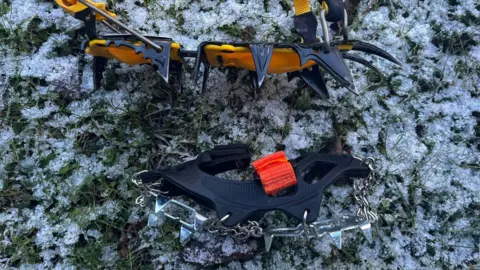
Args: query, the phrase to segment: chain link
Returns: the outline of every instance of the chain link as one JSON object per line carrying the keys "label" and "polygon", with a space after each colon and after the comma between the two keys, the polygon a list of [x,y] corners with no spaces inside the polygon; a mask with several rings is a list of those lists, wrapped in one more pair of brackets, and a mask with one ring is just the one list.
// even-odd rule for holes
{"label": "chain link", "polygon": [[365,178],[354,178],[354,198],[359,208],[358,209],[356,215],[361,218],[371,221],[376,221],[378,218],[377,214],[371,209],[370,204],[367,197],[372,191],[372,189],[376,182],[376,178],[374,164],[374,158],[367,158],[362,161],[371,169],[369,175]]}
{"label": "chain link", "polygon": [[143,183],[142,179],[138,178],[138,175],[148,171],[144,170],[134,174],[132,177],[131,181],[142,191],[142,194],[136,198],[135,203],[140,206],[145,207],[145,198],[151,196],[157,197],[160,195],[164,195],[168,194],[168,191],[163,191],[160,189],[162,185],[162,180],[164,179],[160,178],[157,182],[149,183],[147,184]]}
{"label": "chain link", "polygon": [[263,229],[257,221],[249,221],[244,225],[242,226],[239,224],[233,227],[227,227],[223,226],[222,222],[230,216],[228,215],[219,220],[208,225],[207,224],[207,229],[209,233],[217,234],[222,236],[226,236],[228,235],[237,238],[242,239],[246,239],[250,237],[263,237]]}

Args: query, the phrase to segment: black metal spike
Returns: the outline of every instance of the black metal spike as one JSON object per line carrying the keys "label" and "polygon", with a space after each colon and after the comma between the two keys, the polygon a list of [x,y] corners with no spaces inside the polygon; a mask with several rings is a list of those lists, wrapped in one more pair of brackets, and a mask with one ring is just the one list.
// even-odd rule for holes
{"label": "black metal spike", "polygon": [[101,88],[101,81],[103,77],[103,73],[105,70],[105,66],[108,61],[108,59],[103,57],[95,57],[97,56],[93,57],[93,75],[94,85],[94,89],[97,90]]}
{"label": "black metal spike", "polygon": [[257,75],[258,75],[257,73],[253,71],[249,71],[249,75],[251,83],[252,89],[254,89],[254,90],[259,88],[260,87],[258,83],[258,79]]}
{"label": "black metal spike", "polygon": [[322,74],[318,66],[312,66],[311,68],[307,68],[299,72],[298,75],[306,84],[307,85],[311,88],[323,99],[327,99],[330,97]]}
{"label": "black metal spike", "polygon": [[314,61],[328,73],[337,81],[342,85],[348,88],[349,90],[354,91],[353,79],[349,69],[346,65],[344,60],[340,52],[336,47],[332,47],[329,53],[323,52],[321,48],[314,50],[313,48],[296,44],[295,44],[290,47],[298,53],[300,60],[300,65],[304,65],[310,60]]}
{"label": "black metal spike", "polygon": [[267,44],[251,44],[250,48],[253,58],[255,64],[256,72],[256,81],[257,79],[256,86],[261,87],[268,69],[273,53],[274,46]]}
{"label": "black metal spike", "polygon": [[83,53],[79,55],[78,62],[77,71],[78,69],[77,77],[78,75],[78,80],[79,84],[81,84],[83,79],[84,68],[86,63],[85,62],[85,53],[84,55]]}
{"label": "black metal spike", "polygon": [[344,59],[350,60],[361,64],[373,70],[383,76],[385,74],[375,66],[365,59],[353,54],[348,54],[350,53],[343,52],[342,55]]}
{"label": "black metal spike", "polygon": [[287,81],[289,82],[293,80],[294,78],[299,77],[299,72],[297,71],[293,72],[291,72],[287,73]]}
{"label": "black metal spike", "polygon": [[198,47],[193,70],[193,74],[192,75],[194,83],[194,87],[196,88],[198,79],[199,72],[200,70],[200,66],[202,62],[201,60],[203,49],[203,47],[201,43],[199,47]]}
{"label": "black metal spike", "polygon": [[360,41],[350,41],[352,48],[351,50],[359,51],[373,54],[383,58],[392,62],[400,66],[402,65],[400,61],[386,51],[372,44]]}
{"label": "black metal spike", "polygon": [[155,43],[162,47],[161,53],[153,48],[147,48],[145,44],[143,43],[139,46],[128,42],[124,40],[106,40],[106,46],[109,46],[110,44],[114,44],[118,47],[123,46],[133,49],[137,54],[141,53],[144,59],[150,59],[153,66],[157,68],[157,71],[168,84],[170,61],[170,56],[171,42],[165,41],[167,42],[160,41]]}
{"label": "black metal spike", "polygon": [[210,70],[210,65],[208,64],[204,64],[203,83],[202,81],[202,93],[204,92],[207,86],[208,79]]}
{"label": "black metal spike", "polygon": [[173,62],[172,64],[174,63],[173,67],[175,71],[174,70],[176,77],[176,83],[178,88],[176,90],[179,92],[177,93],[182,93],[183,91],[182,77],[183,71],[183,64],[180,62]]}

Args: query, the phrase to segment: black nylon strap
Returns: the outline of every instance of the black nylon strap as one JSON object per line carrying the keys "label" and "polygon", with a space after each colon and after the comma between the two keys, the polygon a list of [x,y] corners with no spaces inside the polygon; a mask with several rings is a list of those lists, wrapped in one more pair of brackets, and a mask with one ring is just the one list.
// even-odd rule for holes
{"label": "black nylon strap", "polygon": [[216,146],[211,150],[203,153],[199,155],[198,160],[200,161],[199,168],[205,172],[214,175],[224,172],[236,169],[244,169],[248,167],[250,163],[251,159],[251,154],[248,145],[240,144],[235,144],[231,145],[226,145]]}

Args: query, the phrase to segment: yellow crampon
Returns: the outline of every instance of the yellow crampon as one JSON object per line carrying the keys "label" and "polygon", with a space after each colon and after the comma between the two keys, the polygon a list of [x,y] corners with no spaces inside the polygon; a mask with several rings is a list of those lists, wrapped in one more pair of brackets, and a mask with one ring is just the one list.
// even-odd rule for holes
{"label": "yellow crampon", "polygon": [[[94,56],[94,72],[96,87],[99,87],[104,65],[107,59],[113,59],[130,65],[147,64],[154,66],[167,82],[170,74],[169,69],[171,65],[181,68],[183,58],[191,57],[196,59],[194,80],[201,64],[205,65],[204,80],[204,86],[210,67],[231,67],[249,70],[257,75],[253,82],[254,87],[260,87],[267,73],[277,74],[286,73],[291,77],[298,76],[308,85],[323,97],[328,99],[328,94],[323,76],[327,72],[338,82],[349,89],[354,89],[353,80],[349,70],[346,65],[344,59],[351,60],[365,65],[378,71],[374,66],[364,59],[349,53],[350,50],[360,51],[377,55],[395,63],[400,64],[396,59],[385,51],[373,45],[364,42],[349,40],[344,31],[344,40],[339,42],[332,42],[329,37],[326,22],[334,22],[343,20],[346,28],[346,14],[342,0],[319,0],[322,8],[321,19],[323,34],[323,41],[316,35],[317,19],[311,10],[309,0],[294,0],[295,15],[294,20],[295,27],[301,38],[301,43],[274,44],[270,43],[243,43],[203,42],[196,51],[184,50],[181,45],[168,38],[144,36],[115,19],[115,14],[106,10],[105,4],[92,2],[91,0],[55,0],[66,12],[85,23],[89,39],[84,45],[84,49],[87,54]],[[114,23],[128,33],[120,34],[98,36],[96,32],[95,20],[105,24],[110,28],[114,28],[106,22]],[[121,30],[114,29],[117,33]]]}

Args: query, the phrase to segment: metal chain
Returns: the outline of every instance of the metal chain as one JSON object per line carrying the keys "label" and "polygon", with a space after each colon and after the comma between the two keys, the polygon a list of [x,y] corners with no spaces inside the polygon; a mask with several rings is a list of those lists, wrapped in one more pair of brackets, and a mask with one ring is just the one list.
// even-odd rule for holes
{"label": "metal chain", "polygon": [[223,226],[222,222],[227,219],[230,215],[227,215],[220,220],[213,222],[206,227],[209,233],[217,234],[222,236],[226,236],[228,235],[237,238],[242,239],[246,239],[250,237],[263,237],[263,229],[257,221],[247,221],[247,224],[243,225],[243,226],[239,224],[233,227],[227,227]]}
{"label": "metal chain", "polygon": [[354,178],[354,198],[356,202],[359,207],[356,214],[359,217],[371,221],[376,221],[378,218],[377,214],[371,209],[370,204],[367,197],[372,191],[372,189],[376,182],[376,179],[374,163],[374,159],[369,157],[363,160],[364,163],[367,164],[370,169],[369,175],[365,178]]}
{"label": "metal chain", "polygon": [[134,174],[131,180],[138,188],[142,190],[142,194],[136,198],[135,203],[143,207],[145,206],[145,197],[152,196],[157,197],[160,195],[164,195],[168,194],[168,191],[164,191],[160,190],[160,189],[162,185],[162,179],[160,179],[156,182],[146,184],[141,181],[143,180],[137,177],[137,176],[143,173],[148,171],[144,170]]}

